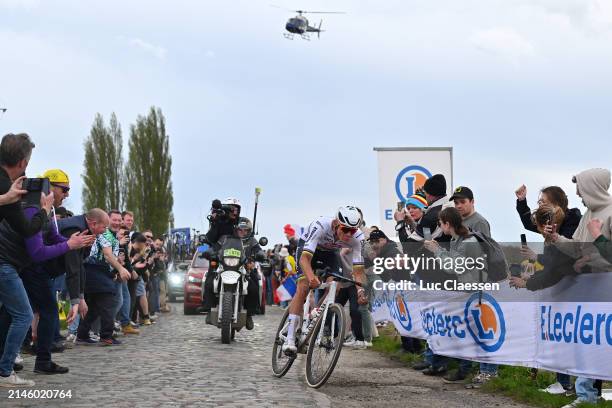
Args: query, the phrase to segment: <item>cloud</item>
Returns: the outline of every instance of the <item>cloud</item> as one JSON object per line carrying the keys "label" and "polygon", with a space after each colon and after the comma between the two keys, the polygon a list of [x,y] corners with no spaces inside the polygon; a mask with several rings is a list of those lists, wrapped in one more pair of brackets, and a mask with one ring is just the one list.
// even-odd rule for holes
{"label": "cloud", "polygon": [[0,0],[0,8],[15,9],[21,9],[30,10],[36,8],[40,5],[40,0]]}
{"label": "cloud", "polygon": [[477,31],[470,36],[470,43],[479,50],[486,53],[495,55],[517,66],[522,59],[535,55],[535,48],[528,40],[511,28],[497,28]]}
{"label": "cloud", "polygon": [[128,44],[137,48],[139,48],[148,53],[152,55],[158,59],[163,60],[166,58],[167,50],[163,47],[152,44],[143,40],[139,38],[128,38]]}

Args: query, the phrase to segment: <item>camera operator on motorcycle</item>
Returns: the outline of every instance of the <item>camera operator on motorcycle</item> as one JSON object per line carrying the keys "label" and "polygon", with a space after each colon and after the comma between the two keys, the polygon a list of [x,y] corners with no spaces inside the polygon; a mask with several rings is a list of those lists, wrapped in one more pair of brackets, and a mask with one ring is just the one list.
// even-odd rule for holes
{"label": "camera operator on motorcycle", "polygon": [[[234,198],[228,198],[222,202],[218,200],[213,200],[211,215],[209,216],[210,226],[209,230],[206,234],[206,240],[211,245],[213,250],[217,251],[221,246],[220,242],[223,236],[235,236],[241,239],[243,243],[247,257],[252,257],[256,260],[263,260],[265,257],[263,251],[251,233],[252,231],[252,225],[248,219],[239,217],[241,206],[239,201]],[[246,329],[252,330],[254,326],[252,316],[258,306],[258,287],[257,272],[255,271],[254,279],[249,273],[249,279],[248,294],[245,299],[245,307],[247,311]],[[206,320],[206,324],[212,324],[211,316],[210,312],[212,308],[217,306],[217,298],[214,292],[213,284],[216,272],[209,268],[209,273],[206,273],[203,294],[203,310],[208,313]]]}

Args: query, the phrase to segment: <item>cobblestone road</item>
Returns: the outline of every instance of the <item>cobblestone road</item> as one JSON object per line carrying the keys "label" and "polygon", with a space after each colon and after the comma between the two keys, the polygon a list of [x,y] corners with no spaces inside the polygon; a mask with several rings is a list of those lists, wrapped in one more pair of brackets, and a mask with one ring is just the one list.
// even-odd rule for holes
{"label": "cobblestone road", "polygon": [[0,389],[0,407],[207,407],[217,406],[234,407],[403,407],[407,406],[433,408],[472,407],[483,406],[516,407],[520,406],[499,397],[466,390],[459,386],[446,386],[438,379],[431,379],[373,352],[344,349],[337,367],[328,383],[318,391],[307,388],[303,378],[303,358],[299,359],[288,374],[280,380],[272,376],[270,365],[272,339],[282,312],[276,307],[269,307],[266,316],[255,316],[256,329],[237,333],[235,342],[230,345],[220,344],[220,330],[204,324],[204,316],[183,316],[180,304],[174,303],[174,312],[160,317],[157,324],[142,329],[141,335],[119,338],[126,343],[122,346],[109,348],[79,346],[53,356],[57,362],[70,368],[70,373],[65,375],[45,376],[32,373],[34,357],[25,355],[23,376],[38,382],[34,390],[71,390],[73,398],[60,400],[8,399],[8,389]]}

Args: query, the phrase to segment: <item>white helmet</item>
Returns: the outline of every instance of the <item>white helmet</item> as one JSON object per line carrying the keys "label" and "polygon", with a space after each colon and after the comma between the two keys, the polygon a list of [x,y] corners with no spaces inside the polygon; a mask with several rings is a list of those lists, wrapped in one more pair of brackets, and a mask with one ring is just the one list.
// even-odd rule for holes
{"label": "white helmet", "polygon": [[359,228],[362,224],[362,216],[360,211],[354,206],[347,205],[340,207],[337,211],[336,218],[341,225],[351,228]]}
{"label": "white helmet", "polygon": [[236,206],[241,209],[241,205],[239,200],[233,197],[229,197],[222,201],[222,205],[231,205]]}

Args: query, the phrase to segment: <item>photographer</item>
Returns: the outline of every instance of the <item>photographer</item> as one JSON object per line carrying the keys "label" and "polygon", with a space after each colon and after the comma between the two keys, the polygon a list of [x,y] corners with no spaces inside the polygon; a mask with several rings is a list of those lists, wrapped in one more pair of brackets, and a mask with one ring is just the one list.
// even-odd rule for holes
{"label": "photographer", "polygon": [[[0,383],[5,387],[33,386],[35,382],[22,379],[15,375],[13,371],[15,359],[31,324],[33,313],[22,281],[17,272],[23,262],[29,262],[27,253],[23,254],[24,249],[18,254],[8,252],[3,248],[0,252],[0,301],[2,305],[0,336],[4,347],[0,359]],[[0,217],[3,226],[12,231],[18,242],[24,245],[23,239],[28,238],[40,232],[46,223],[53,204],[53,195],[41,194],[40,203],[40,209],[35,211],[28,220],[25,215],[18,200],[23,191],[19,186],[29,162],[34,145],[27,134],[6,134],[0,144],[0,192],[1,196]],[[17,243],[8,242],[6,238],[0,236],[5,244],[12,246]]]}
{"label": "photographer", "polygon": [[[227,198],[222,202],[216,198],[212,203],[211,214],[208,218],[210,223],[208,232],[206,234],[206,240],[211,246],[214,251],[218,250],[220,246],[218,241],[224,236],[228,235],[232,236],[238,223],[241,207],[240,202],[234,198]],[[205,277],[203,296],[203,312],[211,312],[212,304],[215,300],[214,291],[212,287],[215,275],[214,271],[209,270]]]}
{"label": "photographer", "polygon": [[146,287],[144,279],[148,273],[148,265],[146,261],[147,255],[147,237],[140,232],[133,232],[131,240],[131,245],[129,253],[130,262],[132,262],[133,270],[138,276],[137,281],[129,281],[136,283],[131,283],[131,290],[134,294],[132,300],[130,312],[132,321],[137,323],[137,314],[139,313],[143,325],[147,326],[151,324],[148,308],[148,303],[146,295]]}

